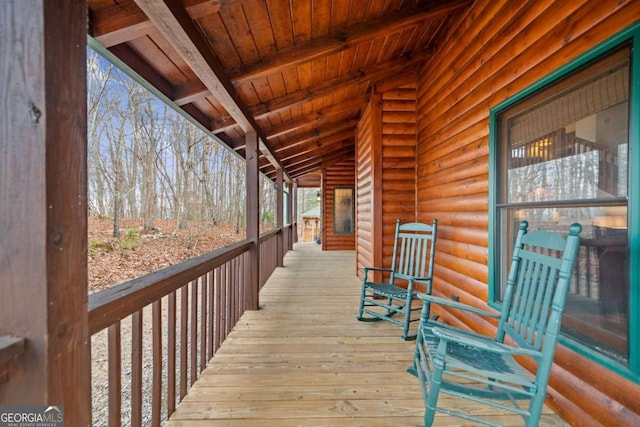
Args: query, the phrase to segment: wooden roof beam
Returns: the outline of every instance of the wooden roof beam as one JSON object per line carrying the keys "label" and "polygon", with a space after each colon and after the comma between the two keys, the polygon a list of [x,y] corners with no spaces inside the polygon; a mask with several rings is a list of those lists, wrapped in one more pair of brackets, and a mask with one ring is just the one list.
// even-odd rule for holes
{"label": "wooden roof beam", "polygon": [[354,110],[359,109],[367,104],[370,98],[369,94],[366,94],[315,111],[309,114],[304,115],[265,129],[269,138],[273,138],[296,130],[303,127],[322,124],[328,118]]}
{"label": "wooden roof beam", "polygon": [[[316,98],[328,95],[350,85],[360,84],[371,81],[372,83],[394,77],[402,73],[410,73],[415,74],[413,67],[429,59],[433,53],[429,48],[409,55],[404,55],[361,71],[354,72],[328,80],[317,85],[299,90],[250,108],[251,114],[258,119],[262,119],[273,113],[279,112],[311,101]],[[176,89],[174,100],[176,104],[181,105],[191,102],[200,97],[209,96],[210,92],[203,86],[196,83],[187,85]],[[212,124],[212,132],[216,133],[223,132],[237,124],[232,118],[228,117],[224,120]]]}
{"label": "wooden roof beam", "polygon": [[323,139],[342,131],[347,131],[354,132],[359,120],[358,118],[351,118],[353,119],[342,121],[337,124],[333,124],[320,128],[312,130],[290,139],[279,142],[273,146],[275,150],[277,152],[302,144]]}
{"label": "wooden roof beam", "polygon": [[[128,0],[115,5],[93,11],[90,15],[89,25],[90,29],[89,33],[101,44],[106,47],[114,46],[146,35],[154,26],[147,16],[133,0]],[[222,6],[220,0],[184,0],[184,6],[193,20],[218,12]]]}
{"label": "wooden roof beam", "polygon": [[[266,136],[253,117],[248,108],[227,77],[224,68],[215,56],[200,31],[179,0],[135,0],[137,4],[153,23],[159,32],[169,41],[211,93],[241,127],[245,133],[255,132],[258,137],[261,151],[275,167],[285,170],[281,163],[276,159],[268,145]],[[292,181],[288,175],[287,180]]]}
{"label": "wooden roof beam", "polygon": [[230,68],[229,75],[236,85],[260,77],[264,77],[281,71],[287,68],[309,62],[319,58],[338,53],[342,51],[387,35],[405,30],[426,20],[437,18],[448,15],[468,6],[473,2],[467,0],[451,0],[434,6],[432,2],[424,2],[416,7],[402,10],[383,16],[372,22],[364,22],[353,26],[346,32],[336,32],[328,37],[321,39],[312,40],[307,43],[293,46],[283,50],[254,64],[244,64]]}
{"label": "wooden roof beam", "polygon": [[333,139],[334,140],[323,140],[321,144],[312,144],[294,153],[290,154],[285,157],[283,156],[282,161],[288,165],[296,164],[296,161],[301,159],[304,160],[320,156],[329,152],[354,145],[354,136],[353,134],[346,137]]}
{"label": "wooden roof beam", "polygon": [[409,55],[405,55],[377,65],[364,70],[348,74],[327,80],[315,86],[304,88],[278,98],[250,107],[250,111],[256,119],[261,119],[271,114],[310,102],[317,98],[331,94],[345,87],[368,82],[372,84],[380,80],[386,79],[404,72],[408,72],[413,67],[425,61],[431,57],[433,53],[431,49],[426,49]]}
{"label": "wooden roof beam", "polygon": [[349,139],[353,141],[355,137],[355,133],[351,128],[343,131],[315,140],[309,142],[303,145],[298,145],[294,147],[289,147],[279,152],[279,155],[283,162],[284,162],[299,154],[307,153],[315,149],[331,145],[331,144]]}
{"label": "wooden roof beam", "polygon": [[307,161],[290,167],[290,173],[293,178],[327,167],[332,164],[352,157],[355,152],[355,147],[351,147],[349,148],[345,148],[327,155],[313,159]]}

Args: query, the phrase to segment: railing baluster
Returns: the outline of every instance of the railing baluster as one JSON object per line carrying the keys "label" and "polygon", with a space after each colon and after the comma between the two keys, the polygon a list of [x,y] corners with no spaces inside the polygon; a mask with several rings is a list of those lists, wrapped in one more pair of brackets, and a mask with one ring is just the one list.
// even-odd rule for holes
{"label": "railing baluster", "polygon": [[190,381],[189,385],[192,386],[197,378],[197,357],[198,339],[197,330],[198,302],[198,281],[197,279],[191,282],[191,311],[190,328],[191,332],[190,341]]}
{"label": "railing baluster", "polygon": [[152,305],[152,370],[153,374],[152,383],[152,399],[151,403],[152,409],[152,426],[159,427],[161,423],[162,393],[162,326],[161,322],[162,318],[162,309],[161,300],[157,300]]}
{"label": "railing baluster", "polygon": [[222,328],[222,301],[223,299],[221,282],[222,284],[222,267],[218,267],[215,272],[215,276],[216,278],[214,287],[216,296],[215,301],[215,323],[214,332],[215,336],[214,351],[218,350],[221,344],[222,336],[221,332]]}
{"label": "railing baluster", "polygon": [[207,362],[213,357],[214,353],[214,309],[215,305],[214,282],[214,272],[212,271],[208,273],[209,278],[208,283],[208,304],[209,308],[208,313],[208,337],[207,358]]}
{"label": "railing baluster", "polygon": [[188,312],[188,286],[186,285],[181,288],[181,292],[180,333],[181,338],[180,345],[180,393],[179,400],[182,401],[186,394],[187,390],[187,352],[188,346],[187,342],[188,324],[187,320]]}
{"label": "railing baluster", "polygon": [[109,427],[120,427],[121,423],[121,411],[122,407],[121,402],[122,379],[121,368],[121,335],[120,320],[108,327],[108,373],[109,383],[108,398],[109,418],[108,423]]}
{"label": "railing baluster", "polygon": [[176,293],[175,291],[168,295],[168,320],[167,343],[167,417],[168,419],[175,410],[176,398]]}
{"label": "railing baluster", "polygon": [[220,340],[220,344],[225,340],[227,331],[227,312],[228,314],[227,305],[227,288],[226,271],[227,265],[226,263],[219,267],[221,273],[220,292],[221,307]]}
{"label": "railing baluster", "polygon": [[207,309],[208,297],[207,293],[208,289],[208,278],[206,274],[201,277],[200,320],[200,364],[198,372],[198,376],[204,369],[207,361],[206,354],[207,344],[206,346],[207,330],[207,324],[208,318]]}
{"label": "railing baluster", "polygon": [[143,311],[142,309],[132,314],[132,336],[131,359],[131,422],[132,426],[142,426],[142,337]]}

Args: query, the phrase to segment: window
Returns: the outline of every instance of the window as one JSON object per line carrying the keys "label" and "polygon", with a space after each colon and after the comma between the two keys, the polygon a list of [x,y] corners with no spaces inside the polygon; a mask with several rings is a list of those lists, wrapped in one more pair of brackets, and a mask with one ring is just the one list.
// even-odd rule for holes
{"label": "window", "polygon": [[530,222],[530,229],[546,229],[566,233],[570,223],[579,222],[583,227],[580,253],[573,276],[562,327],[565,342],[575,349],[606,363],[631,377],[638,378],[637,334],[629,334],[638,320],[637,290],[630,279],[632,271],[630,244],[635,231],[631,214],[631,191],[637,191],[630,182],[631,148],[638,142],[637,127],[629,118],[633,100],[633,74],[632,39],[628,36],[608,49],[603,46],[491,111],[491,252],[490,267],[494,275],[490,280],[492,301],[499,304],[518,224],[523,218]]}
{"label": "window", "polygon": [[334,234],[354,234],[354,206],[353,202],[354,198],[354,188],[340,188],[338,187],[334,189]]}

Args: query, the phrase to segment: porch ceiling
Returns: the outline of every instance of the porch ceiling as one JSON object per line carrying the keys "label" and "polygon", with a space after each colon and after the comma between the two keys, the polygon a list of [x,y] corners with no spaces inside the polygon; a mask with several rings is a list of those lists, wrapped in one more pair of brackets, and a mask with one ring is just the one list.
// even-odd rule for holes
{"label": "porch ceiling", "polygon": [[244,156],[244,137],[247,132],[256,132],[260,141],[261,155],[260,170],[274,180],[277,167],[282,167],[287,178],[296,179],[336,162],[354,157],[355,130],[359,117],[374,88],[393,88],[412,82],[421,63],[429,59],[435,46],[445,35],[452,17],[464,11],[472,2],[468,0],[429,1],[411,0],[88,0],[90,22],[89,34],[231,148]]}

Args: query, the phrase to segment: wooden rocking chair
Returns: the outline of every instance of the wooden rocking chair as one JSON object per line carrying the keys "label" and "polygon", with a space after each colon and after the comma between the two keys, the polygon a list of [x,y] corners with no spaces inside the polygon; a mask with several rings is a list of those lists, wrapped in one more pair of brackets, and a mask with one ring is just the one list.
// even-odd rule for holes
{"label": "wooden rocking chair", "polygon": [[[444,393],[484,404],[522,416],[527,427],[538,426],[547,387],[573,267],[578,252],[581,228],[580,224],[572,224],[567,239],[547,231],[534,231],[527,234],[528,222],[522,221],[517,236],[510,270],[500,313],[491,313],[447,299],[424,295],[417,295],[424,301],[418,333],[414,364],[408,371],[418,376],[425,405],[424,427],[431,426],[437,411],[492,426],[499,425],[457,409],[438,407],[439,393]],[[500,319],[495,339],[445,325],[429,318],[431,304],[438,304]],[[537,368],[533,375],[516,361],[516,357],[527,357],[534,361]],[[521,407],[517,401],[527,399],[530,403]]]}
{"label": "wooden rocking chair", "polygon": [[[437,223],[434,218],[432,225],[420,223],[410,223],[402,224],[397,220],[391,268],[369,267],[363,267],[364,274],[358,315],[357,319],[361,321],[373,321],[386,320],[403,327],[402,339],[407,340],[415,339],[416,335],[409,335],[410,322],[419,321],[420,306],[414,308],[413,303],[416,293],[414,287],[414,283],[422,283],[430,293],[433,271]],[[377,272],[388,275],[388,280],[376,281],[368,274],[371,272]],[[401,315],[399,319],[392,318],[397,314]]]}

